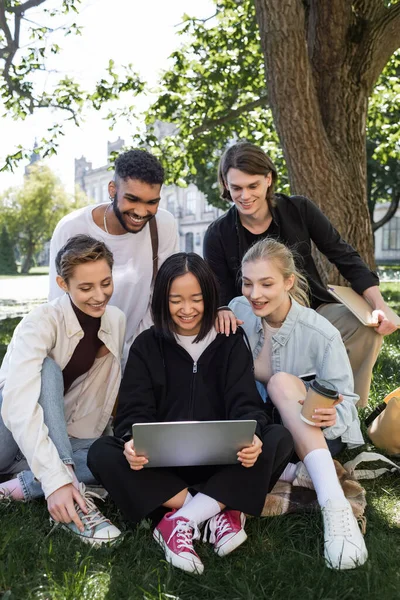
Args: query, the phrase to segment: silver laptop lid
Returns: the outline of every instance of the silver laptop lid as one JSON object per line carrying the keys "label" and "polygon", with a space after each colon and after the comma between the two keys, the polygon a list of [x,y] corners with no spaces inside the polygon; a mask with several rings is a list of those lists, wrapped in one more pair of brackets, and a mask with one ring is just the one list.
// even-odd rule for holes
{"label": "silver laptop lid", "polygon": [[136,454],[146,456],[150,462],[145,467],[190,466],[225,464],[233,464],[237,462],[237,453],[240,449],[251,445],[257,422],[253,420],[235,420],[233,421],[188,421],[153,423],[141,423],[133,425],[132,432]]}

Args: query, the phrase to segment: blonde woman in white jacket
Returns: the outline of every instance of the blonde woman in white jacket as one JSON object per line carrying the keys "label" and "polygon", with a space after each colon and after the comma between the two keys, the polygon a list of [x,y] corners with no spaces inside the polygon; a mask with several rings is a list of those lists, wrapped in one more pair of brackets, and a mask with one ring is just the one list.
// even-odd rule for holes
{"label": "blonde woman in white jacket", "polygon": [[40,306],[27,315],[16,328],[0,370],[0,474],[8,474],[11,478],[0,485],[0,500],[19,500],[26,501],[45,496],[52,519],[79,536],[84,541],[95,545],[114,540],[121,533],[98,510],[84,484],[96,483],[86,464],[86,456],[91,445],[105,430],[109,422],[118,391],[121,377],[120,363],[125,333],[125,316],[117,307],[107,306],[113,291],[112,271],[113,256],[105,244],[86,235],[78,235],[68,240],[56,256],[57,282],[66,294],[51,302]]}

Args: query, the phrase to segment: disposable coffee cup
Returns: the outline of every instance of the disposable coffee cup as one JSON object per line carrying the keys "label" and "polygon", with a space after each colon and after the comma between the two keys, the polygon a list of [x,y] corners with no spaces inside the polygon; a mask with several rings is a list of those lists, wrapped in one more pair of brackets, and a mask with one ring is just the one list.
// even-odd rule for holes
{"label": "disposable coffee cup", "polygon": [[300,414],[302,420],[312,426],[320,426],[312,419],[315,409],[320,408],[331,408],[336,400],[339,398],[339,393],[336,387],[331,383],[325,380],[320,379],[316,379],[311,382]]}

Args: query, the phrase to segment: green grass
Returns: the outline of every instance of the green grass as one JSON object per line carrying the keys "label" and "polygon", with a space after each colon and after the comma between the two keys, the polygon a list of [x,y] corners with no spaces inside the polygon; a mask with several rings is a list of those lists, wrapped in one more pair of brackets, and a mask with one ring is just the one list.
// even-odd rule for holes
{"label": "green grass", "polygon": [[[366,484],[367,490],[367,531],[366,540],[370,557],[364,567],[348,572],[332,572],[324,566],[322,521],[319,512],[264,519],[249,519],[246,528],[249,538],[243,546],[226,558],[216,558],[209,545],[199,544],[199,553],[205,565],[205,574],[200,577],[184,573],[167,566],[162,553],[153,541],[149,522],[144,521],[134,530],[128,530],[124,539],[118,547],[95,550],[74,539],[65,532],[57,531],[49,535],[48,514],[44,501],[27,504],[0,505],[0,596],[5,600],[204,600],[340,600],[398,600],[400,596],[400,476],[388,476]],[[371,407],[361,412],[368,413],[375,404],[379,403],[387,392],[400,384],[399,370],[400,358],[400,331],[386,339],[374,372]],[[382,289],[393,308],[400,313],[400,284],[383,284]],[[18,319],[10,323],[0,322],[0,343],[6,344]],[[107,501],[102,509],[118,526],[124,526],[113,504]],[[355,450],[345,456],[354,456]]]}

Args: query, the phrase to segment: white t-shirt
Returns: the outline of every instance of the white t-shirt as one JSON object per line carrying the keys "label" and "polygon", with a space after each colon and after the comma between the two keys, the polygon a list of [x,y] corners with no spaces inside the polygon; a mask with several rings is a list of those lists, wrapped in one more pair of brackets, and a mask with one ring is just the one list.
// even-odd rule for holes
{"label": "white t-shirt", "polygon": [[[51,240],[50,251],[50,280],[49,301],[63,294],[56,282],[55,258],[57,253],[70,237],[79,234],[86,234],[104,242],[112,252],[114,257],[113,277],[114,283],[114,294],[109,302],[122,310],[126,316],[127,322],[123,364],[125,363],[130,346],[137,335],[152,325],[150,306],[152,290],[151,283],[153,270],[152,263],[152,249],[149,224],[139,232],[134,234],[128,232],[122,235],[115,235],[109,234],[96,225],[91,212],[100,205],[90,205],[77,210],[67,215],[60,220],[55,229]],[[156,215],[159,242],[158,255],[158,267],[162,264],[167,257],[179,251],[179,241],[176,222],[172,214],[163,209],[159,208]]]}
{"label": "white t-shirt", "polygon": [[177,342],[180,345],[189,353],[195,363],[204,351],[212,342],[216,337],[217,333],[214,327],[213,327],[203,340],[196,343],[194,341],[197,335],[192,336],[188,336],[176,334],[175,335]]}

